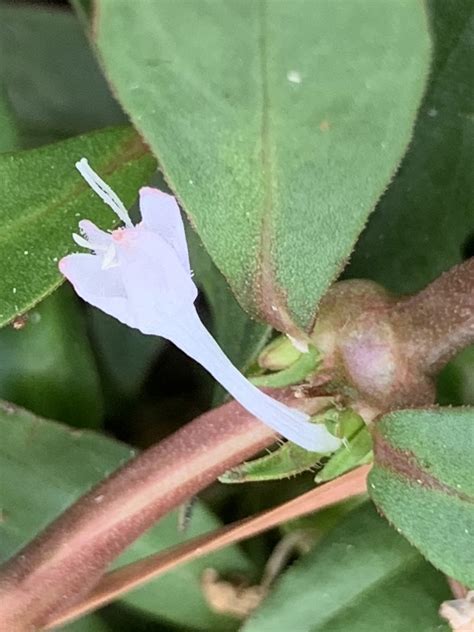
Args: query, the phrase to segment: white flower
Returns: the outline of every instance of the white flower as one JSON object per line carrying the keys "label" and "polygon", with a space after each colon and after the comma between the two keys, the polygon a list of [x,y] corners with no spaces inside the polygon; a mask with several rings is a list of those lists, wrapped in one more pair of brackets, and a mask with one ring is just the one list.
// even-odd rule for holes
{"label": "white flower", "polygon": [[78,223],[83,236],[73,235],[75,242],[93,252],[89,254],[71,254],[59,261],[59,268],[84,300],[129,326],[138,329],[145,334],[161,336],[169,340],[208,370],[242,406],[275,431],[308,450],[330,453],[339,447],[340,441],[328,432],[323,425],[311,423],[306,414],[288,407],[262,392],[248,381],[233,365],[201,322],[194,306],[198,291],[192,279],[183,223],[175,198],[156,189],[145,187],[140,190],[140,208],[142,221],[134,226],[123,204],[110,188],[91,168],[85,158],[75,164],[81,174],[98,195],[107,203],[126,226],[108,234],[86,219]]}

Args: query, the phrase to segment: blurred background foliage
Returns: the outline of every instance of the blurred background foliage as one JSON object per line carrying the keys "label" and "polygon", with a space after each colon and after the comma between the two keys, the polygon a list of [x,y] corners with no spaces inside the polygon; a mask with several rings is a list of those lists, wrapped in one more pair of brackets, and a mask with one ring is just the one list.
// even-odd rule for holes
{"label": "blurred background foliage", "polygon": [[[223,398],[203,370],[166,342],[145,336],[80,303],[67,286],[60,288],[26,315],[0,330],[0,398],[28,409],[31,414],[5,404],[0,411],[0,498],[4,521],[0,520],[0,557],[6,557],[71,502],[78,494],[130,456],[130,449],[115,440],[119,439],[139,450],[162,438]],[[372,278],[396,293],[413,292],[456,263],[474,254],[472,168],[472,66],[473,6],[470,0],[429,0],[428,5],[434,50],[428,87],[419,112],[409,150],[358,241],[344,277]],[[284,574],[274,594],[243,627],[250,632],[271,630],[372,631],[382,622],[383,630],[426,632],[445,629],[436,614],[438,604],[450,594],[442,577],[365,505],[352,512],[338,507],[327,521],[329,538]],[[0,3],[0,151],[9,151],[40,146],[128,120],[104,79],[84,31],[86,2],[75,2],[79,19],[66,2],[4,1]],[[271,550],[282,534],[274,531],[206,560],[183,567],[99,613],[66,628],[72,631],[133,630],[233,630],[239,623],[212,612],[199,591],[199,575],[207,564],[225,573],[243,574],[251,581],[258,581]],[[175,515],[161,522],[126,553],[127,560],[155,551],[189,536],[280,502],[312,487],[313,476],[303,475],[290,480],[239,487],[216,484],[202,494],[187,534],[178,534]],[[190,249],[195,278],[202,291],[198,304],[202,316],[228,354],[241,369],[248,369],[272,333],[269,327],[246,316],[195,234],[189,229]],[[439,380],[440,404],[474,404],[474,349],[466,349],[443,372]],[[324,515],[303,524],[318,539],[324,535]],[[296,628],[295,609],[302,622],[312,621],[311,627]],[[76,428],[72,430],[40,419],[55,419]],[[101,430],[105,435],[91,434],[83,428]],[[288,524],[284,530],[303,527]],[[159,175],[154,184],[164,185]]]}

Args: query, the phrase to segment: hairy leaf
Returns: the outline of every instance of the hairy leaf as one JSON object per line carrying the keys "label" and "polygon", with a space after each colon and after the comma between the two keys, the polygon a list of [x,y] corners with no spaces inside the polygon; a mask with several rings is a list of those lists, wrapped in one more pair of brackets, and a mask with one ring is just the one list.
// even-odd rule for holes
{"label": "hairy leaf", "polygon": [[229,470],[224,474],[219,477],[220,482],[225,483],[242,483],[278,480],[293,476],[316,467],[320,460],[324,455],[308,451],[291,442],[287,442],[270,453],[257,459],[244,463]]}
{"label": "hairy leaf", "polygon": [[[288,441],[268,454],[256,459],[244,463],[229,470],[218,478],[222,483],[243,483],[286,479],[309,470],[315,470],[328,453],[320,453],[310,452]],[[370,438],[362,442],[364,449],[358,446],[358,442],[354,443],[354,438],[361,434],[361,428],[364,424],[361,418],[351,410],[344,410],[340,411],[333,407],[313,417],[314,422],[323,423],[330,427],[333,434],[344,439],[343,446],[332,455],[322,471],[324,475],[335,458],[336,462],[324,477],[316,477],[316,482],[330,480],[363,463],[367,462],[366,457],[371,448]],[[364,427],[362,431],[368,435],[368,431]]]}
{"label": "hairy leaf", "polygon": [[233,295],[226,280],[214,264],[200,241],[198,236],[188,224],[186,230],[191,262],[195,281],[203,292],[210,307],[213,333],[221,346],[232,361],[241,371],[246,372],[251,365],[256,359],[271,334],[271,328],[250,318],[242,309]]}
{"label": "hairy leaf", "polygon": [[435,565],[448,575],[469,586],[474,587],[474,484],[473,467],[474,413],[472,409],[447,409],[401,411],[386,415],[376,426],[374,449],[375,453],[375,464],[369,478],[369,492],[374,501],[389,521]]}
{"label": "hairy leaf", "polygon": [[428,67],[429,39],[423,5],[415,0],[353,0],[347,3],[307,0],[272,2],[244,0],[190,2],[97,0],[94,33],[104,66],[119,99],[156,154],[170,186],[178,195],[207,249],[245,307],[281,330],[311,329],[318,300],[344,264],[362,227],[393,173],[407,145]]}
{"label": "hairy leaf", "polygon": [[0,156],[0,326],[28,310],[55,289],[63,281],[56,265],[60,257],[79,248],[72,241],[71,233],[77,232],[78,220],[89,218],[105,229],[112,227],[116,218],[110,210],[90,189],[75,169],[74,163],[83,156],[87,157],[96,170],[105,178],[128,206],[135,200],[139,186],[147,181],[155,168],[155,162],[135,131],[128,127],[119,127],[84,135],[49,146]]}

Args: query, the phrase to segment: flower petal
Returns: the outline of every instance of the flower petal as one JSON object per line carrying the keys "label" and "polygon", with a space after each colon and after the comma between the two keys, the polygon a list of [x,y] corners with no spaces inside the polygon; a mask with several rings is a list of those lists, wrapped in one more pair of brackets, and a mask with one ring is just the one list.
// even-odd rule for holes
{"label": "flower petal", "polygon": [[140,189],[140,210],[144,225],[148,229],[157,233],[174,248],[179,258],[186,270],[190,271],[189,255],[181,213],[175,198],[157,189],[149,187],[144,187]]}
{"label": "flower petal", "polygon": [[137,328],[147,334],[161,335],[159,328],[178,318],[181,310],[192,306],[198,292],[189,272],[185,270],[174,248],[156,233],[148,230],[140,224],[134,230],[131,238],[117,243],[117,256],[125,290],[129,303],[129,309],[133,313]]}
{"label": "flower petal", "polygon": [[59,268],[61,272],[72,284],[77,294],[87,302],[131,327],[136,327],[135,321],[131,313],[123,285],[120,271],[118,267],[103,270],[101,258],[91,254],[72,254],[60,259]]}
{"label": "flower petal", "polygon": [[91,221],[86,219],[79,222],[79,227],[82,234],[84,234],[92,246],[95,245],[100,246],[104,249],[110,245],[112,238],[111,234],[104,231],[99,228]]}
{"label": "flower petal", "polygon": [[313,424],[305,413],[288,407],[261,391],[247,380],[233,365],[202,323],[194,307],[180,313],[179,317],[169,322],[166,327],[161,328],[160,335],[170,340],[188,355],[204,366],[215,379],[220,382],[229,393],[250,412],[277,432],[293,442],[308,450],[318,452],[333,452],[341,445],[341,441],[335,437],[321,424]]}

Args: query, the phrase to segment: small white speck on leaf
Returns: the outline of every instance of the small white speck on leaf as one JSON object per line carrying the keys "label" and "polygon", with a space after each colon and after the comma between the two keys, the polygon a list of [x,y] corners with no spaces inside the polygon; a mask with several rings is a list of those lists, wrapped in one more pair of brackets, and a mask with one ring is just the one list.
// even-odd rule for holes
{"label": "small white speck on leaf", "polygon": [[15,294],[16,294],[17,290],[17,289],[15,286],[12,290],[12,293]]}
{"label": "small white speck on leaf", "polygon": [[24,255],[28,255],[29,253],[28,249],[27,251],[26,249],[24,252]]}
{"label": "small white speck on leaf", "polygon": [[432,117],[433,118],[437,116],[438,114],[438,110],[436,108],[432,108],[428,110],[428,116]]}
{"label": "small white speck on leaf", "polygon": [[287,72],[287,80],[292,83],[299,84],[302,82],[302,77],[300,72],[296,70],[291,70]]}

